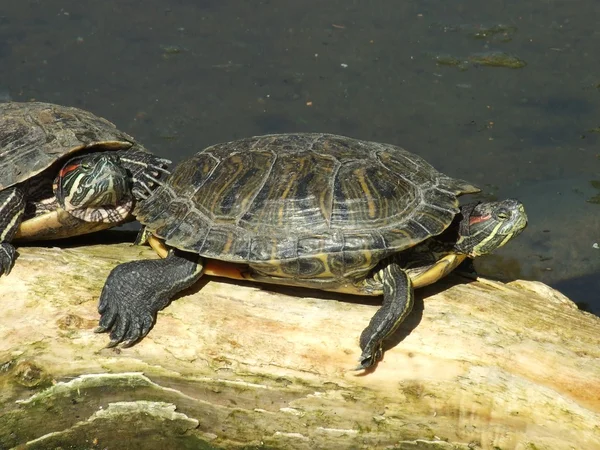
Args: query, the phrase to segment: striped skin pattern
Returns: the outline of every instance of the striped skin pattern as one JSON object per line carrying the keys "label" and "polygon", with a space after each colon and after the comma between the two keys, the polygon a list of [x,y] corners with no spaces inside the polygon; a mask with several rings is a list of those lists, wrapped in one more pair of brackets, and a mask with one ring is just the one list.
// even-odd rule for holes
{"label": "striped skin pattern", "polygon": [[62,158],[80,151],[93,151],[95,146],[107,151],[131,149],[135,144],[135,140],[130,136],[118,130],[111,122],[80,109],[38,102],[24,103],[0,103],[0,175],[0,190],[25,181],[47,169]]}
{"label": "striped skin pattern", "polygon": [[438,172],[421,158],[395,146],[355,140],[340,136],[317,134],[263,136],[209,147],[176,168],[166,183],[138,211],[138,219],[170,246],[220,260],[247,263],[259,274],[269,277],[298,279],[331,288],[361,280],[381,260],[440,233],[449,226],[458,211],[458,195],[479,191],[468,183],[450,178]]}
{"label": "striped skin pattern", "polygon": [[125,220],[131,211],[133,203],[129,177],[125,168],[121,165],[117,155],[101,152],[78,158],[72,158],[59,172],[55,186],[55,193],[61,207],[72,215],[88,222],[100,222],[119,223]]}
{"label": "striped skin pattern", "polygon": [[[108,228],[131,219],[136,202],[147,198],[160,182],[160,177],[169,172],[165,169],[169,161],[153,156],[130,136],[120,131],[110,122],[80,109],[44,103],[12,103],[0,103],[0,198],[7,201],[0,203],[0,241],[4,247],[2,264],[5,269],[14,262],[14,250],[6,250],[13,239],[21,241],[65,238]],[[12,196],[13,192],[19,192],[19,198]]]}
{"label": "striped skin pattern", "polygon": [[383,354],[382,342],[387,336],[391,336],[412,310],[414,303],[414,293],[409,273],[396,261],[392,261],[376,274],[382,286],[384,300],[381,308],[377,311],[361,334],[359,342],[363,352],[360,359],[360,369],[370,367],[374,362],[380,360]]}
{"label": "striped skin pattern", "polygon": [[10,272],[14,263],[15,255],[15,248],[11,244],[12,239],[19,225],[25,211],[25,191],[19,186],[0,191],[0,275],[4,274],[8,275]]}
{"label": "striped skin pattern", "polygon": [[139,205],[137,217],[146,227],[143,237],[151,233],[171,248],[166,259],[125,263],[115,268],[108,277],[99,300],[100,323],[97,332],[110,331],[110,347],[119,344],[132,345],[148,333],[159,310],[166,306],[175,294],[205,274],[272,283],[367,295],[383,295],[383,303],[360,336],[361,355],[357,369],[371,368],[383,355],[383,343],[400,325],[412,309],[415,288],[433,283],[450,273],[466,258],[488,253],[518,235],[527,225],[524,207],[516,200],[464,205],[459,208],[457,196],[479,190],[465,182],[442,175],[419,157],[395,146],[324,134],[290,134],[256,137],[209,147],[178,166],[153,195]]}

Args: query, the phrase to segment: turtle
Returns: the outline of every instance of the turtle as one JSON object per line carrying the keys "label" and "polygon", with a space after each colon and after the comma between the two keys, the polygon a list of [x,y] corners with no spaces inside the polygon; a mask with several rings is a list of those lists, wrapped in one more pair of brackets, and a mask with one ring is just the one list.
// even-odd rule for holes
{"label": "turtle", "polygon": [[0,102],[0,275],[10,273],[16,258],[16,251],[12,242],[57,239],[84,234],[114,226],[131,219],[137,201],[147,198],[160,182],[160,178],[168,173],[169,160],[154,156],[132,137],[116,128],[110,121],[78,108],[39,102]]}
{"label": "turtle", "polygon": [[165,258],[133,261],[116,266],[109,275],[102,289],[98,306],[100,317],[96,332],[110,332],[108,347],[133,345],[142,339],[154,325],[158,311],[167,306],[175,294],[190,286],[205,274],[263,283],[270,283],[362,295],[383,296],[383,303],[359,337],[361,353],[357,369],[366,369],[375,365],[383,356],[383,341],[395,331],[412,309],[415,288],[433,283],[449,273],[465,260],[487,254],[521,233],[528,223],[524,207],[517,199],[459,204],[459,196],[480,192],[479,188],[465,181],[448,176],[436,170],[422,158],[398,146],[321,133],[287,133],[253,137],[210,146],[177,165],[162,185],[140,204],[137,218],[146,228],[140,239],[164,245]]}

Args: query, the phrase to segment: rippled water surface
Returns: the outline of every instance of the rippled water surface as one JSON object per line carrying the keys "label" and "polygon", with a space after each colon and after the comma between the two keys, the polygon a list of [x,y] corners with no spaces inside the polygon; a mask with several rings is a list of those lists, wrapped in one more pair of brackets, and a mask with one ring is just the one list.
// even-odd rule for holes
{"label": "rippled water surface", "polygon": [[530,226],[518,239],[494,255],[476,261],[480,274],[506,279],[517,277],[540,280],[559,288],[585,308],[600,315],[600,61],[598,57],[600,4],[595,1],[415,1],[284,0],[270,1],[186,0],[102,1],[46,0],[42,1],[1,2],[0,11],[0,101],[33,99],[82,107],[110,119],[155,152],[178,161],[210,144],[258,134],[297,131],[323,131],[397,144],[419,154],[445,173],[470,180],[485,189],[485,197],[519,197],[529,210]]}

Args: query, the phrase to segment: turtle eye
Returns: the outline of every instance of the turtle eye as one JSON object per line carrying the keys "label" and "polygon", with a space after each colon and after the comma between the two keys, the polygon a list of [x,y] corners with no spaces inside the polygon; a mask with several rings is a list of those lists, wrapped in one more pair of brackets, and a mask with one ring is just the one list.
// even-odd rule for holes
{"label": "turtle eye", "polygon": [[92,165],[88,162],[82,162],[81,165],[82,168],[86,170],[88,170],[92,168]]}
{"label": "turtle eye", "polygon": [[511,212],[505,208],[500,208],[496,213],[496,218],[500,219],[501,220],[508,220],[511,216]]}

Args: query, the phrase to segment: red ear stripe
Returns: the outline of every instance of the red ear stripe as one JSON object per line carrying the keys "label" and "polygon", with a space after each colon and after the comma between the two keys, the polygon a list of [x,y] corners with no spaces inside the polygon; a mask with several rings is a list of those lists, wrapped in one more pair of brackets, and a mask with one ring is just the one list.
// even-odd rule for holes
{"label": "red ear stripe", "polygon": [[70,172],[77,169],[79,166],[79,164],[71,164],[62,168],[59,172],[59,177],[63,177]]}
{"label": "red ear stripe", "polygon": [[473,225],[487,220],[490,219],[491,215],[487,214],[489,215],[481,216],[471,216],[469,220],[469,225]]}

